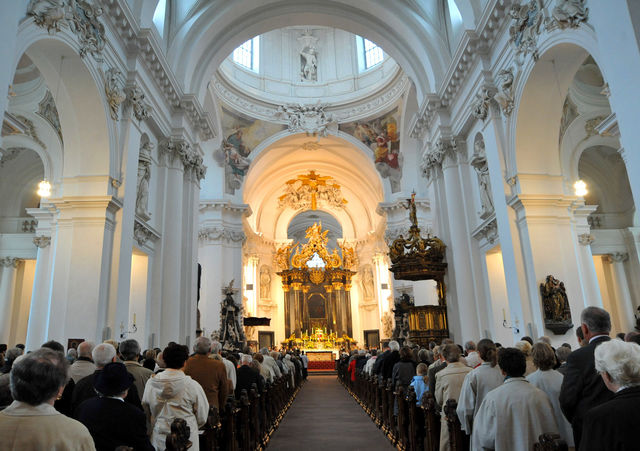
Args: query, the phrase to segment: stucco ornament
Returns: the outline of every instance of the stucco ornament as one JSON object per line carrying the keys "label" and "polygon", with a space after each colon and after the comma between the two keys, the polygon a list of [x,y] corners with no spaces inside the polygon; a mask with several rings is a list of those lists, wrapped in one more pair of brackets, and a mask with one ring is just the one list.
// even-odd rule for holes
{"label": "stucco ornament", "polygon": [[317,70],[318,64],[316,44],[319,39],[311,35],[310,30],[305,30],[305,33],[298,38],[298,41],[302,43],[302,48],[300,52],[300,73],[301,81],[310,81],[314,82],[317,81]]}
{"label": "stucco ornament", "polygon": [[589,9],[586,6],[586,0],[556,0],[555,6],[552,11],[552,25],[557,26],[563,29],[568,28],[577,28],[582,23],[588,20]]}
{"label": "stucco ornament", "polygon": [[304,105],[300,104],[296,105],[287,105],[279,106],[275,116],[277,118],[287,120],[288,131],[292,133],[299,133],[303,132],[309,135],[326,137],[330,131],[337,131],[337,124],[334,119],[332,114],[325,112],[326,105],[319,103],[315,105]]}
{"label": "stucco ornament", "polygon": [[514,106],[513,86],[514,80],[514,73],[512,68],[507,68],[500,71],[497,76],[498,90],[494,97],[494,99],[500,106],[504,115],[509,116],[513,110]]}
{"label": "stucco ornament", "polygon": [[137,85],[130,87],[126,90],[127,102],[131,105],[134,116],[138,121],[142,121],[148,118],[149,116],[150,105],[145,101],[145,95],[141,89]]}
{"label": "stucco ornament", "polygon": [[536,61],[538,58],[537,41],[541,31],[541,26],[543,22],[543,9],[542,0],[530,0],[521,4],[512,5],[509,14],[513,21],[509,29],[510,38],[510,42],[515,49],[520,63],[522,63],[522,57],[530,53]]}
{"label": "stucco ornament", "polygon": [[78,39],[80,56],[85,57],[88,53],[99,59],[105,45],[105,27],[97,18],[103,14],[103,9],[95,5],[93,1],[85,0],[31,0],[27,8],[27,14],[34,18],[34,22],[52,34],[60,31],[62,27],[68,26]]}
{"label": "stucco ornament", "polygon": [[487,117],[489,110],[491,101],[493,94],[489,88],[483,87],[480,92],[476,93],[476,98],[472,105],[472,112],[473,116],[479,119],[484,121]]}
{"label": "stucco ornament", "polygon": [[110,110],[110,115],[113,120],[119,120],[119,108],[121,103],[126,99],[126,95],[122,86],[120,79],[122,75],[118,69],[114,68],[109,68],[105,74],[105,94]]}

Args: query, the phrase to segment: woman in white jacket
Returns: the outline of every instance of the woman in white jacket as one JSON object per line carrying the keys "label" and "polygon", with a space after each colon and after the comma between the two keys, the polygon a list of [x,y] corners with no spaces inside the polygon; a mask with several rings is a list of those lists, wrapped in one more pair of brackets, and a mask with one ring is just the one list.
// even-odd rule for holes
{"label": "woman in white jacket", "polygon": [[190,429],[191,450],[199,450],[198,429],[205,424],[208,416],[209,406],[205,393],[200,384],[188,376],[184,374],[183,369],[188,356],[188,348],[182,345],[172,344],[165,348],[162,354],[167,367],[166,370],[149,379],[145,387],[142,404],[149,419],[152,432],[151,441],[156,450],[165,451],[166,436],[170,434],[171,423],[177,418],[181,418],[185,420]]}

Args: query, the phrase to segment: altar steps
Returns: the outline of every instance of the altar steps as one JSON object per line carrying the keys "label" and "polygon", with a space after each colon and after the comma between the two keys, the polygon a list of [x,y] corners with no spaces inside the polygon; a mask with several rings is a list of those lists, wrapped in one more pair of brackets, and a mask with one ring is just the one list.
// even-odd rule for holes
{"label": "altar steps", "polygon": [[324,375],[322,376],[331,375],[337,375],[337,371],[335,370],[321,369],[317,369],[319,370],[308,370],[308,375],[311,376]]}

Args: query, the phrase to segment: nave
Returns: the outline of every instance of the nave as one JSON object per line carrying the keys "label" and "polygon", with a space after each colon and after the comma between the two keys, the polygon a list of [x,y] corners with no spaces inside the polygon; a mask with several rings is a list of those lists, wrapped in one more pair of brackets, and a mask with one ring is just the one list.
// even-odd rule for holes
{"label": "nave", "polygon": [[311,375],[303,386],[267,447],[271,451],[282,451],[296,449],[308,451],[323,450],[348,450],[352,451],[363,450],[390,450],[395,449],[378,428],[371,421],[369,417],[342,386],[334,375]]}

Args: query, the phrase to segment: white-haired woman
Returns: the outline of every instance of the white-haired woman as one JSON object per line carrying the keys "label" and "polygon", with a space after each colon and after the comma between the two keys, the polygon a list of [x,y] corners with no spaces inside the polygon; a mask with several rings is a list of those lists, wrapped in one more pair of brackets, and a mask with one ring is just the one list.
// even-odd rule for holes
{"label": "white-haired woman", "polygon": [[640,423],[640,360],[640,346],[634,343],[624,342],[617,340],[611,340],[598,346],[595,350],[595,368],[600,374],[607,388],[614,393],[614,398],[589,410],[584,419],[580,450],[615,450],[622,451],[639,449],[640,445],[637,434],[637,430]]}
{"label": "white-haired woman", "polygon": [[31,450],[95,450],[94,442],[88,430],[83,424],[60,413],[52,405],[62,395],[68,380],[69,363],[63,354],[47,348],[42,348],[23,357],[13,365],[10,375],[11,392],[14,399],[13,403],[0,413],[0,449]]}

